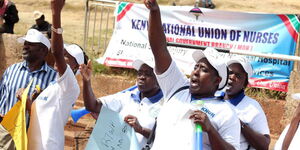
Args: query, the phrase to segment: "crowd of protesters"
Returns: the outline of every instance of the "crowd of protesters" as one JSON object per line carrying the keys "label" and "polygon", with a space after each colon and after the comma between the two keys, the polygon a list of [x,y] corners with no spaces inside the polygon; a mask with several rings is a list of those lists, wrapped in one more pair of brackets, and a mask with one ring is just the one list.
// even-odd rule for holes
{"label": "crowd of protesters", "polygon": [[[61,24],[61,13],[65,0],[51,0],[52,24],[46,21],[43,12],[35,11],[33,16],[36,22],[27,32],[25,36],[18,39],[18,43],[24,43],[23,54],[24,61],[9,66],[5,71],[0,81],[0,122],[16,103],[20,100],[25,88],[30,84],[26,106],[27,117],[28,149],[33,150],[64,149],[64,128],[74,104],[80,93],[80,89],[75,75],[81,74],[83,86],[82,91],[85,106],[93,115],[97,119],[103,107],[119,113],[124,119],[135,131],[140,147],[150,147],[154,150],[191,150],[195,148],[194,137],[195,125],[200,125],[203,130],[203,149],[223,150],[236,149],[246,150],[253,149],[269,149],[270,141],[270,132],[265,113],[257,101],[245,95],[245,90],[253,73],[253,69],[250,63],[243,57],[235,57],[225,60],[216,49],[209,47],[202,51],[195,51],[192,55],[195,64],[189,78],[180,71],[168,51],[165,35],[163,31],[159,6],[156,0],[144,0],[144,4],[149,10],[149,22],[148,37],[154,61],[137,59],[133,63],[133,67],[137,72],[136,87],[132,90],[98,98],[94,95],[91,84],[92,64],[78,44],[64,44],[62,35],[63,31]],[[276,150],[283,149],[283,150],[300,148],[295,139],[299,139],[300,103],[291,123],[286,127],[275,146]],[[18,12],[13,3],[7,0],[0,0],[0,31],[5,28],[5,33],[13,33],[14,23],[18,22]],[[14,142],[8,131],[0,123],[0,149],[15,150]],[[49,53],[54,56],[55,66],[48,65],[46,58]],[[149,143],[147,139],[152,138],[154,132],[156,137]],[[38,85],[41,90],[36,90]]]}

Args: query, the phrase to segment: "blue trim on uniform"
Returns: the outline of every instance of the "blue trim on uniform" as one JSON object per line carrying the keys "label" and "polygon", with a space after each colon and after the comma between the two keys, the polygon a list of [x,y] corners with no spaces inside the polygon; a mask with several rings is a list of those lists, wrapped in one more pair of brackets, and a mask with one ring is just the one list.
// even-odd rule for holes
{"label": "blue trim on uniform", "polygon": [[220,98],[224,99],[225,95],[226,95],[226,93],[222,91],[216,91],[214,95],[216,97],[220,97]]}
{"label": "blue trim on uniform", "polygon": [[128,88],[120,92],[121,93],[125,93],[126,92],[135,90],[137,87],[137,85],[135,85],[133,86]]}
{"label": "blue trim on uniform", "polygon": [[[151,103],[155,103],[159,101],[163,96],[163,94],[161,90],[159,90],[159,92],[155,95],[151,97],[144,97],[147,98]],[[135,101],[139,103],[141,102],[140,95],[141,92],[138,90],[134,93],[131,93],[131,98]]]}
{"label": "blue trim on uniform", "polygon": [[237,106],[242,100],[245,96],[244,91],[243,91],[235,97],[231,99],[229,99],[229,101],[232,105]]}

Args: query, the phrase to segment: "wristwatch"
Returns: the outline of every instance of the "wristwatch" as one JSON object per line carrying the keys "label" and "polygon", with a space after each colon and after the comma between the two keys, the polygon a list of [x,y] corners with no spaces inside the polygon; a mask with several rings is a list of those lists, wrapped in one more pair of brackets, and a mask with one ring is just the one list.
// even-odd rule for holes
{"label": "wristwatch", "polygon": [[58,34],[62,34],[63,33],[63,29],[62,28],[58,28],[56,29],[52,26],[51,25],[51,30]]}

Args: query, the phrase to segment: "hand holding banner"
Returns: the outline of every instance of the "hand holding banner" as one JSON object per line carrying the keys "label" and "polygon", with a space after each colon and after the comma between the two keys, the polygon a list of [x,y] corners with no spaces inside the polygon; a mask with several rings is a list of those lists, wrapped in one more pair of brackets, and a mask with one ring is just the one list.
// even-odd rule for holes
{"label": "hand holding banner", "polygon": [[112,150],[110,149],[119,150],[139,150],[141,149],[138,144],[135,132],[129,125],[124,122],[122,117],[116,112],[110,110],[107,108],[103,107],[102,106],[101,111],[96,124],[88,142],[86,149],[87,150]]}
{"label": "hand holding banner", "polygon": [[29,90],[33,80],[30,81],[30,82],[23,93],[21,99],[21,101],[18,101],[4,117],[2,122],[1,123],[6,130],[10,133],[13,139],[17,150],[27,150],[27,141],[26,124],[25,111],[26,107],[26,103]]}

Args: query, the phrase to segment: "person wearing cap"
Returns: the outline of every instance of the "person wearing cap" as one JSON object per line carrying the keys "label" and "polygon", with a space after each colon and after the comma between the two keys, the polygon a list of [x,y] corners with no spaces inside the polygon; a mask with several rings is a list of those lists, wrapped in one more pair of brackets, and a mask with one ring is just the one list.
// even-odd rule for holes
{"label": "person wearing cap", "polygon": [[0,0],[0,33],[9,33],[13,34],[14,32],[14,24],[18,22],[19,21],[18,12],[18,11],[14,3],[9,0]]}
{"label": "person wearing cap", "polygon": [[[145,6],[150,10],[149,19],[149,24],[148,33],[149,41],[155,61],[155,71],[157,79],[166,100],[157,118],[157,123],[155,139],[151,150],[163,150],[167,149],[176,150],[192,150],[201,145],[204,150],[212,149],[215,150],[224,150],[239,149],[240,133],[240,126],[238,117],[232,108],[224,101],[222,97],[214,97],[215,92],[225,87],[227,80],[227,69],[225,63],[218,52],[212,48],[208,48],[203,52],[199,50],[194,52],[192,56],[196,64],[190,76],[190,80],[182,73],[176,65],[167,49],[166,38],[163,31],[159,7],[156,0],[144,0]],[[198,143],[194,140],[195,128],[195,124],[199,124],[203,130],[202,143]],[[181,88],[188,86],[187,90]]]}
{"label": "person wearing cap", "polygon": [[[299,149],[300,145],[300,107],[300,103],[298,103],[298,105],[294,113],[294,115],[290,122],[285,128],[282,132],[280,136],[276,142],[275,147],[274,145],[274,150],[294,150]],[[298,96],[296,97],[295,97],[292,95],[293,98],[299,100],[299,95],[300,93],[297,93]]]}
{"label": "person wearing cap", "polygon": [[[33,94],[35,86],[38,85],[40,86],[41,90],[45,89],[50,83],[55,80],[56,75],[56,71],[45,62],[45,58],[50,48],[50,43],[48,39],[44,35],[38,31],[34,29],[29,29],[25,37],[18,38],[18,42],[24,43],[23,51],[23,55],[24,61],[19,63],[14,64],[7,68],[2,76],[2,78],[0,81],[0,116],[4,116],[14,105],[17,101],[17,92],[27,87],[27,86],[32,79],[32,84],[29,90],[29,95]],[[9,141],[5,141],[5,143],[10,143]],[[0,117],[0,121],[3,119]],[[0,139],[2,137],[0,134]]]}
{"label": "person wearing cap", "polygon": [[45,20],[45,17],[44,13],[43,13],[39,11],[34,11],[33,13],[33,17],[36,23],[37,24],[32,25],[31,29],[36,29],[44,34],[47,34],[48,38],[51,38],[51,27],[52,25],[48,22]]}
{"label": "person wearing cap", "polygon": [[73,106],[80,93],[80,89],[75,76],[76,72],[78,71],[79,65],[87,63],[87,58],[81,48],[77,45],[74,44],[68,45],[66,43],[64,48],[62,33],[55,30],[56,29],[61,28],[61,11],[64,5],[65,0],[51,0],[52,18],[53,25],[51,43],[51,49],[55,59],[55,68],[58,74],[56,80],[50,84],[47,88],[40,93],[32,104],[31,109],[31,118],[28,131],[28,149],[33,150],[60,150],[64,149],[64,127],[66,124]]}
{"label": "person wearing cap", "polygon": [[248,84],[249,80],[253,73],[252,67],[245,57],[234,57],[227,61],[227,65],[229,70],[229,78],[228,83],[226,88],[225,100],[231,104],[232,104],[240,120],[241,127],[240,150],[258,149],[262,149],[261,150],[269,148],[270,140],[270,133],[267,120],[264,112],[262,108],[259,103],[255,100],[245,95],[245,91],[244,91]]}
{"label": "person wearing cap", "polygon": [[163,95],[158,84],[155,76],[153,70],[153,63],[150,61],[146,61],[137,59],[133,63],[133,67],[137,72],[137,88],[130,91],[120,92],[115,94],[102,97],[96,99],[93,93],[91,86],[91,79],[92,67],[90,62],[88,65],[81,65],[80,70],[82,74],[83,84],[83,94],[84,104],[87,110],[93,113],[100,113],[102,107],[105,107],[109,109],[119,113],[124,119],[124,121],[134,128],[140,146],[143,147],[145,146],[151,130],[154,125],[156,117],[163,103]]}

